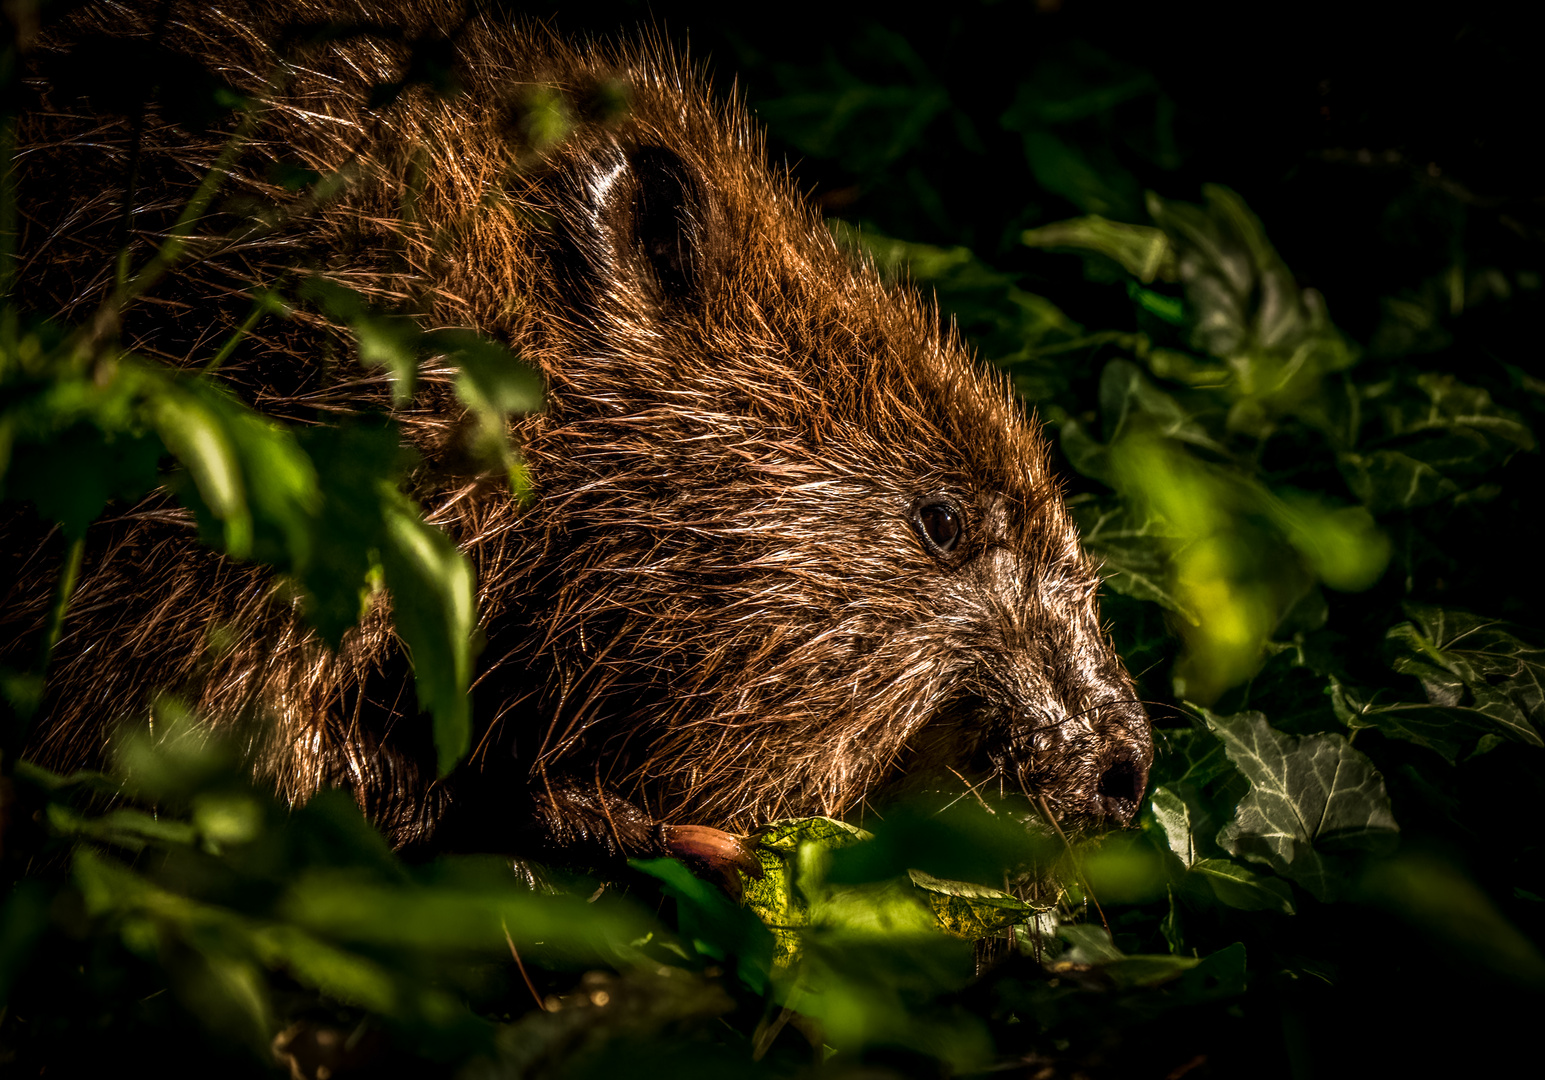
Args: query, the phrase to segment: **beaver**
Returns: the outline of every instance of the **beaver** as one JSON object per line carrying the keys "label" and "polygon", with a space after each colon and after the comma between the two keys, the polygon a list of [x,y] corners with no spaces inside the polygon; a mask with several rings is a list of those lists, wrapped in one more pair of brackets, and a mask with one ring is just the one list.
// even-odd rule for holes
{"label": "beaver", "polygon": [[[744,862],[733,837],[773,818],[850,814],[921,776],[1024,794],[1065,824],[1129,823],[1143,793],[1152,752],[1148,720],[1097,613],[1098,571],[1081,549],[1036,421],[917,292],[842,249],[789,175],[768,166],[761,136],[740,104],[715,101],[704,76],[659,43],[574,46],[543,29],[435,0],[376,8],[362,0],[246,4],[96,3],[71,13],[34,48],[16,135],[18,303],[61,320],[83,319],[111,286],[111,256],[121,242],[144,258],[231,139],[229,124],[194,125],[154,99],[130,115],[113,114],[60,76],[117,49],[195,61],[262,109],[183,268],[122,317],[124,347],[194,369],[274,282],[324,274],[431,327],[468,327],[507,344],[545,376],[547,407],[510,425],[533,486],[525,498],[457,459],[462,407],[432,363],[411,402],[392,406],[388,377],[356,362],[340,328],[317,316],[262,323],[225,362],[219,377],[267,413],[299,426],[390,408],[419,458],[409,488],[474,565],[482,647],[473,693],[476,751],[450,777],[437,778],[432,739],[412,703],[410,666],[381,601],[331,650],[308,628],[294,594],[268,572],[200,545],[192,518],[161,492],[94,524],[27,755],[54,769],[95,763],[114,719],[147,715],[153,691],[173,691],[211,724],[243,731],[256,771],[292,800],[341,785],[400,848],[480,848],[592,864],[627,856],[677,853],[711,869]],[[12,518],[4,541],[21,572],[3,613],[5,657],[35,648],[62,545]],[[323,200],[275,180],[280,164],[349,182]],[[531,101],[560,104],[566,137],[534,150]],[[446,74],[439,84],[409,78],[428,42]],[[254,206],[282,208],[261,231],[239,227]]]}

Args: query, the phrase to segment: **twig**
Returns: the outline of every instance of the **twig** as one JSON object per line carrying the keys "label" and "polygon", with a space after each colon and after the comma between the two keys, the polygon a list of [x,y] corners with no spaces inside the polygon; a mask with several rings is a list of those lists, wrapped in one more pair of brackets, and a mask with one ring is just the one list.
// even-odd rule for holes
{"label": "twig", "polygon": [[501,916],[501,929],[504,934],[510,952],[525,983],[534,1000],[539,1011],[547,1011],[545,1004],[528,974],[519,955],[518,950],[508,930],[505,920]]}

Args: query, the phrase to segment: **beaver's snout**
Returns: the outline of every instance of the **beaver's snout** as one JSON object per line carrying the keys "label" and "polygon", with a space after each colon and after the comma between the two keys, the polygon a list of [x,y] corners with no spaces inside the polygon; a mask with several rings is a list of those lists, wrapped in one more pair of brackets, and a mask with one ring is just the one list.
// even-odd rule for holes
{"label": "beaver's snout", "polygon": [[1145,791],[1152,758],[1152,745],[1147,718],[1139,704],[1129,699],[1111,701],[1070,715],[1059,722],[1045,719],[1026,726],[1008,737],[1008,771],[1018,776],[1020,787],[1058,820],[1081,830],[1127,826],[1133,821]]}

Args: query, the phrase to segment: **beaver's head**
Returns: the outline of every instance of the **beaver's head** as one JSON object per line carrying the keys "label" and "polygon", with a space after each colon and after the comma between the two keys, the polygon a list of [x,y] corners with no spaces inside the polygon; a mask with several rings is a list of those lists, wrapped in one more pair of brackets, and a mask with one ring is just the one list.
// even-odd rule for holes
{"label": "beaver's head", "polygon": [[676,76],[644,73],[627,123],[571,142],[525,196],[552,224],[531,249],[543,283],[526,340],[552,380],[552,408],[523,434],[539,495],[521,527],[537,557],[522,578],[530,621],[523,667],[543,672],[541,762],[609,785],[663,819],[741,828],[774,817],[849,813],[909,775],[1023,795],[1073,822],[1130,822],[1144,789],[1152,752],[1147,718],[1100,622],[1095,597],[1099,581],[1050,475],[1039,429],[1001,377],[983,371],[913,290],[886,285],[871,265],[843,257],[827,229],[784,178],[770,173],[742,117],[726,122]]}

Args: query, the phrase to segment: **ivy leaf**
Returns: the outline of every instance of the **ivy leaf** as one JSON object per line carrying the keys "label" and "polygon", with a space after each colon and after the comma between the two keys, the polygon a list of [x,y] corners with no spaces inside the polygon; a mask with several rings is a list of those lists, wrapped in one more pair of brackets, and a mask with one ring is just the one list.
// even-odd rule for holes
{"label": "ivy leaf", "polygon": [[[1085,549],[1100,562],[1103,579],[1113,590],[1140,600],[1151,601],[1195,621],[1174,588],[1170,550],[1184,540],[1163,516],[1136,509],[1120,498],[1104,497],[1071,502],[1069,507],[1077,523]],[[1069,429],[1076,426],[1071,422],[1063,428],[1064,449],[1069,451]]]}
{"label": "ivy leaf", "polygon": [[1150,777],[1152,792],[1142,818],[1142,827],[1189,868],[1201,860],[1220,854],[1214,839],[1223,807],[1232,807],[1231,791],[1244,782],[1218,739],[1201,729],[1162,729],[1154,734],[1157,751]]}
{"label": "ivy leaf", "polygon": [[1193,832],[1191,810],[1185,800],[1168,787],[1158,787],[1153,790],[1149,800],[1149,808],[1154,822],[1169,848],[1188,869],[1198,860]]}
{"label": "ivy leaf", "polygon": [[1203,962],[1199,958],[1175,955],[1127,955],[1113,944],[1109,930],[1084,923],[1059,927],[1056,934],[1069,946],[1046,966],[1054,973],[1070,973],[1082,970],[1096,972],[1110,981],[1117,989],[1126,990],[1158,986],[1180,977]]}
{"label": "ivy leaf", "polygon": [[1475,714],[1469,726],[1484,726],[1492,732],[1532,746],[1544,745],[1537,729],[1545,718],[1545,650],[1528,644],[1505,628],[1505,624],[1460,611],[1427,605],[1407,604],[1404,609],[1412,621],[1392,628],[1385,637],[1397,651],[1391,667],[1420,680],[1430,704],[1456,716]]}
{"label": "ivy leaf", "polygon": [[1334,436],[1340,427],[1332,419],[1336,407],[1323,391],[1325,375],[1350,367],[1358,354],[1331,323],[1319,294],[1311,289],[1301,290],[1267,238],[1262,225],[1237,194],[1216,184],[1203,188],[1206,206],[1199,207],[1148,196],[1148,211],[1171,242],[1193,323],[1191,336],[1194,346],[1226,361],[1233,375],[1230,388],[1236,400],[1229,417],[1229,428],[1263,435],[1271,430],[1270,415],[1290,412]]}
{"label": "ivy leaf", "polygon": [[1113,360],[1102,370],[1099,391],[1100,410],[1107,441],[1113,443],[1133,427],[1140,427],[1144,433],[1159,435],[1227,456],[1227,449],[1215,436],[1202,416],[1175,396],[1157,387],[1136,364],[1126,360]]}
{"label": "ivy leaf", "polygon": [[1155,740],[1159,747],[1149,781],[1156,786],[1165,786],[1178,789],[1184,786],[1202,788],[1221,778],[1237,773],[1221,743],[1208,732],[1199,728],[1165,728],[1156,733]]}
{"label": "ivy leaf", "polygon": [[1218,833],[1218,843],[1231,854],[1268,865],[1277,873],[1303,885],[1320,900],[1329,900],[1342,891],[1342,869],[1338,863],[1339,853],[1350,851],[1383,852],[1393,849],[1399,832],[1381,776],[1367,759],[1338,734],[1292,737],[1272,729],[1261,713],[1251,711],[1224,718],[1204,711],[1203,718],[1252,787],[1237,807],[1234,819]]}
{"label": "ivy leaf", "polygon": [[[1351,729],[1375,728],[1387,737],[1408,741],[1435,751],[1452,764],[1475,749],[1480,740],[1488,736],[1496,740],[1499,726],[1493,718],[1475,709],[1405,701],[1380,704],[1375,695],[1356,690],[1331,677],[1332,704],[1338,718]],[[1446,673],[1433,668],[1434,675],[1440,677]]]}
{"label": "ivy leaf", "polygon": [[1229,859],[1200,859],[1190,867],[1191,873],[1205,881],[1219,901],[1229,907],[1245,911],[1276,911],[1290,915],[1295,913],[1290,885],[1279,878],[1263,876]]}
{"label": "ivy leaf", "polygon": [[1413,380],[1417,392],[1391,393],[1386,386],[1372,405],[1388,436],[1380,446],[1339,455],[1338,465],[1351,490],[1376,513],[1414,509],[1433,504],[1471,489],[1518,451],[1536,449],[1536,438],[1515,412],[1496,406],[1487,390],[1462,383],[1452,376],[1424,372]]}

